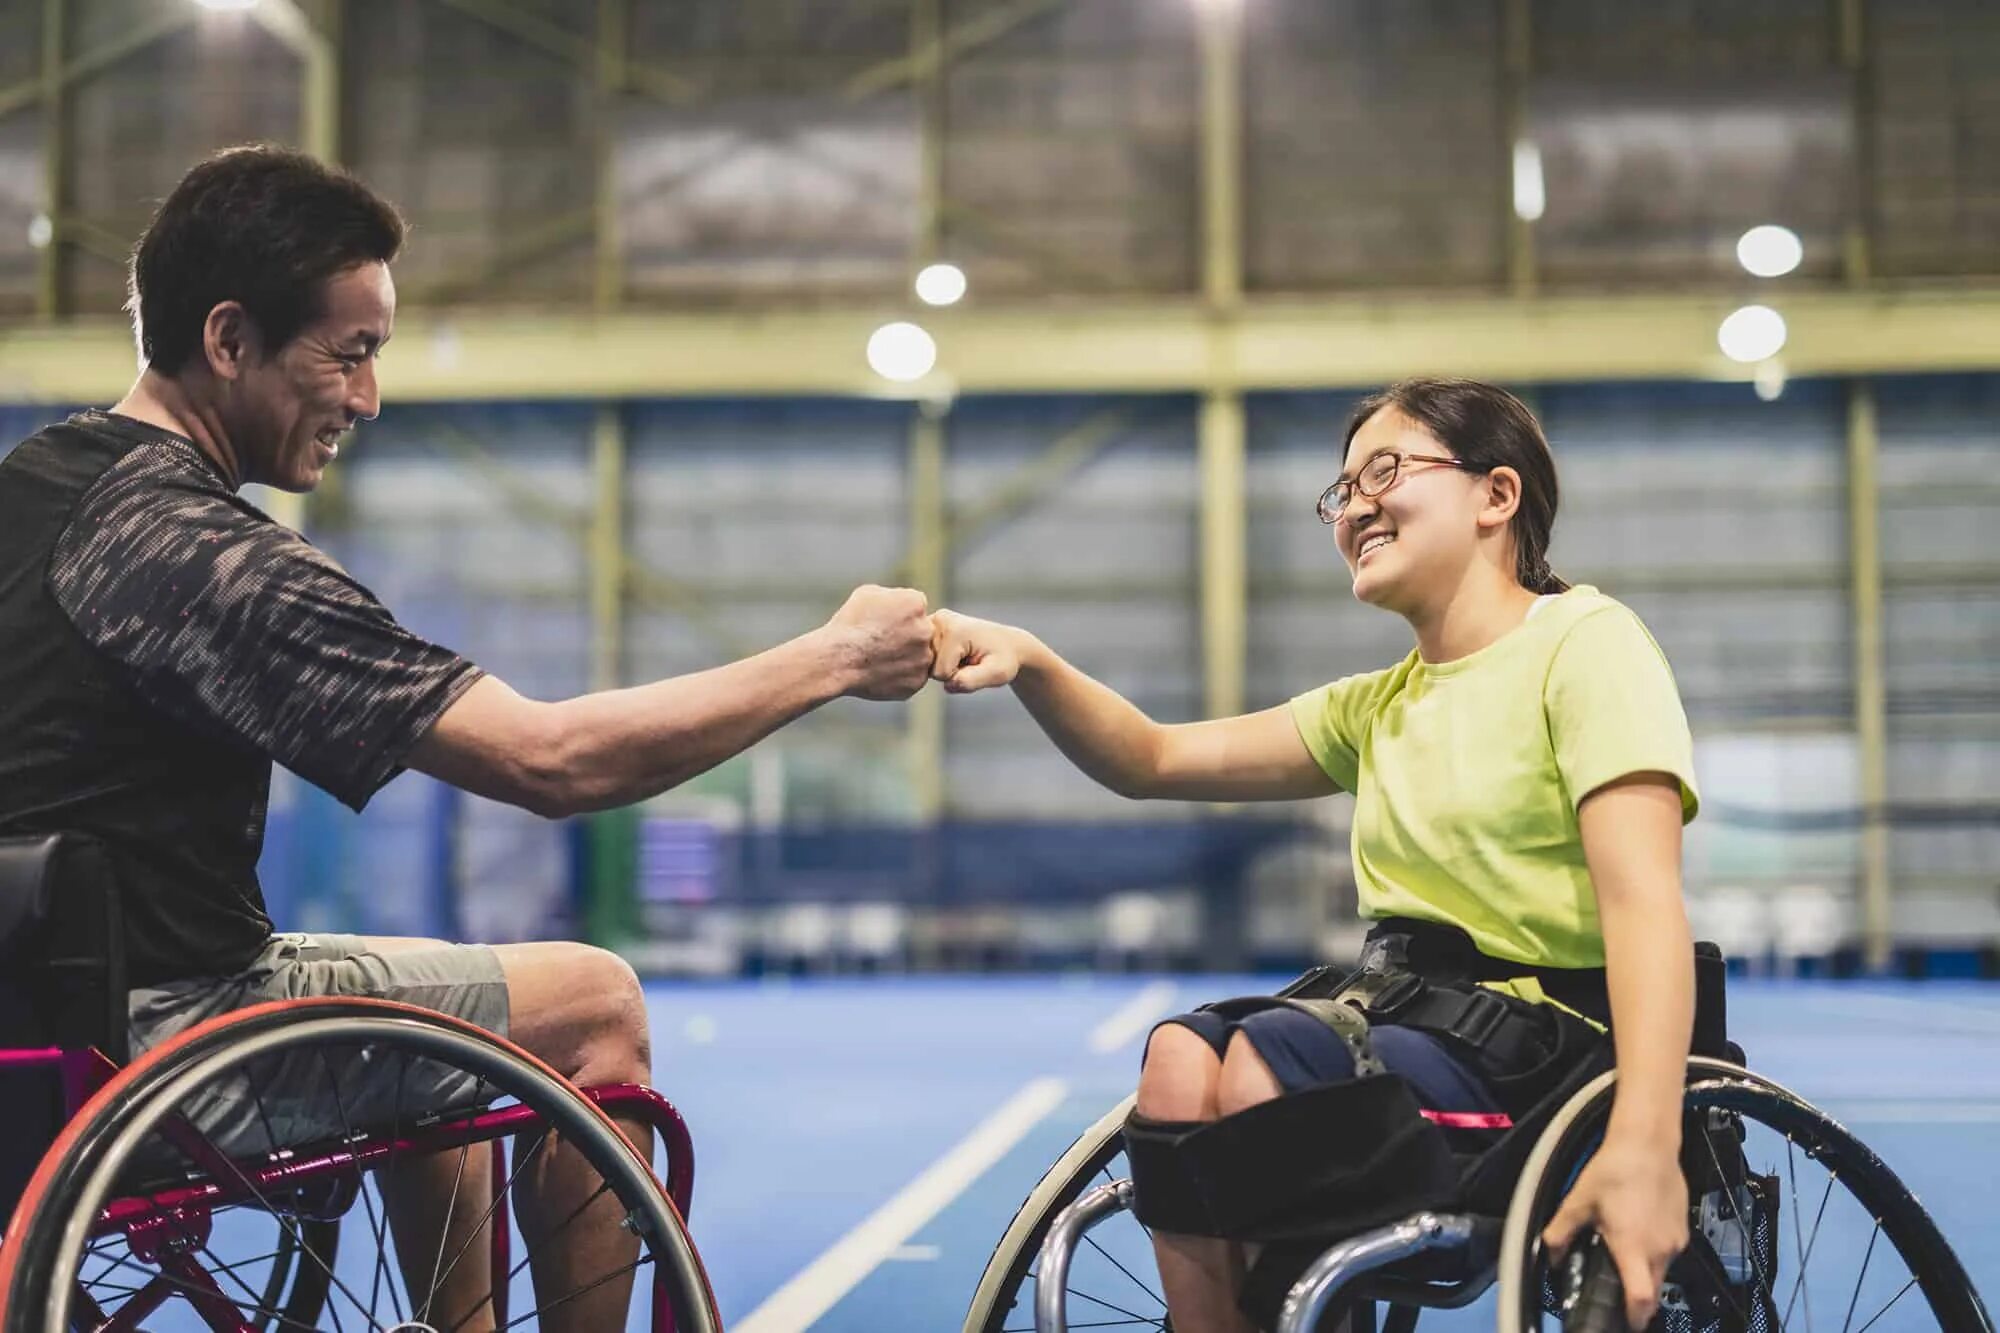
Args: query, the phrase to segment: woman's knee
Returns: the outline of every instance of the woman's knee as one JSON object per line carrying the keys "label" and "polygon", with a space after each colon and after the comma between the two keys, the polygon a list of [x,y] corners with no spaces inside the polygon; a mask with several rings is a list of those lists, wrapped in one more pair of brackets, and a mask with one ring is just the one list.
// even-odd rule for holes
{"label": "woman's knee", "polygon": [[1232,1034],[1220,1066],[1216,1094],[1219,1114],[1225,1117],[1278,1097],[1283,1090],[1277,1079],[1255,1046],[1240,1030]]}
{"label": "woman's knee", "polygon": [[1218,1115],[1216,1090],[1223,1063],[1205,1038],[1179,1023],[1165,1023],[1155,1029],[1148,1041],[1137,1092],[1136,1108],[1139,1114],[1162,1121],[1214,1120]]}

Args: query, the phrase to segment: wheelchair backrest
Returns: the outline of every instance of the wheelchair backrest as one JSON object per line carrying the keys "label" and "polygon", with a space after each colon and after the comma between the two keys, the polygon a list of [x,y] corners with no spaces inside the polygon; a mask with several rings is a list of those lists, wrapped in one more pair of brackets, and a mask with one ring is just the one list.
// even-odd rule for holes
{"label": "wheelchair backrest", "polygon": [[[118,894],[102,845],[71,833],[0,838],[0,1050],[96,1049],[120,1063],[127,1055],[127,1005]],[[61,1069],[54,1064],[0,1066],[0,1116],[8,1130],[0,1139],[0,1220],[7,1216],[47,1147],[57,1137],[70,1108]]]}
{"label": "wheelchair backrest", "polygon": [[127,1008],[119,901],[110,862],[102,845],[87,837],[64,833],[0,838],[0,1047],[95,1047],[121,1063],[126,1056]]}

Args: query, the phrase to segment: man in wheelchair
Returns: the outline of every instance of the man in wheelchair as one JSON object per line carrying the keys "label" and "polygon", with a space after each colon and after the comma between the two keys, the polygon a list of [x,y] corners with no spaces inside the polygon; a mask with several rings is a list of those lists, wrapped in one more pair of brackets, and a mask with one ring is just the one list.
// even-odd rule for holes
{"label": "man in wheelchair", "polygon": [[[860,588],[825,626],[748,659],[690,676],[554,702],[529,700],[461,656],[410,631],[334,561],[242,497],[246,483],[310,492],[358,425],[380,411],[377,357],[394,332],[395,292],[389,269],[405,238],[396,210],[355,179],[291,151],[244,147],[196,165],[159,208],[132,256],[130,304],[144,369],[121,403],[46,427],[0,461],[0,824],[0,835],[82,834],[102,845],[121,899],[132,1050],[143,1051],[213,1016],[265,1001],[352,995],[405,1001],[507,1036],[579,1084],[645,1083],[652,1072],[642,991],[629,966],[611,953],[566,942],[483,945],[274,932],[256,877],[273,760],[358,809],[405,766],[552,818],[641,801],[701,772],[837,695],[904,699],[928,681],[931,623],[919,592]],[[392,1206],[434,1215],[441,1195],[476,1198],[486,1182],[441,1160],[425,1179],[400,1180]],[[617,1209],[596,1207],[571,1232],[580,1251],[630,1250]],[[571,1159],[554,1150],[520,1183],[530,1199],[568,1198]],[[424,1081],[420,1064],[398,1106],[450,1105],[469,1091],[462,1073]],[[608,1326],[621,1296],[616,1284],[566,1310],[575,1327]],[[341,1073],[357,1100],[369,1092],[365,1069]],[[644,1127],[624,1125],[644,1153]]]}
{"label": "man in wheelchair", "polygon": [[1618,1095],[1602,1142],[1545,1232],[1558,1248],[1588,1225],[1601,1234],[1623,1282],[1630,1323],[1644,1326],[1658,1302],[1668,1264],[1688,1243],[1688,1193],[1681,1171],[1683,1082],[1694,1020],[1694,954],[1680,890],[1680,829],[1697,811],[1690,733],[1665,656],[1630,609],[1589,587],[1569,588],[1544,559],[1559,496],[1552,457],[1537,421],[1514,395],[1480,382],[1413,379],[1366,400],[1352,414],[1340,474],[1317,500],[1362,601],[1402,615],[1415,633],[1416,648],[1396,666],[1335,681],[1262,713],[1184,725],[1158,725],[1023,630],[939,611],[935,673],[955,693],[1009,684],[1043,729],[1085,773],[1126,796],[1214,801],[1305,799],[1343,790],[1356,795],[1352,852],[1364,915],[1382,919],[1361,972],[1284,998],[1221,1002],[1164,1023],[1150,1036],[1125,1137],[1138,1217],[1149,1225],[1172,1326],[1180,1333],[1248,1333],[1245,1305],[1269,1310],[1251,1277],[1277,1246],[1241,1243],[1324,1226],[1330,1211],[1359,1228],[1408,1211],[1411,1200],[1451,1183],[1438,1136],[1492,1136],[1568,1081],[1615,1019]]}

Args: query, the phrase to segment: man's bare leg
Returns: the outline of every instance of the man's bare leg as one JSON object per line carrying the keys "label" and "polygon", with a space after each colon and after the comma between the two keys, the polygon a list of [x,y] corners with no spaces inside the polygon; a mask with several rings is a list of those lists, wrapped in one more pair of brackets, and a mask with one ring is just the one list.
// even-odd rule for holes
{"label": "man's bare leg", "polygon": [[[581,1155],[551,1136],[515,1180],[515,1201],[540,1305],[563,1300],[542,1317],[538,1325],[551,1333],[586,1333],[625,1326],[640,1247],[637,1235],[625,1228],[626,1210]],[[651,1051],[642,987],[627,963],[608,952],[579,944],[550,943],[497,946],[510,993],[510,1038],[580,1085],[651,1082]],[[644,1125],[622,1120],[618,1125],[646,1161],[651,1162],[651,1133]],[[523,1138],[519,1149],[524,1154],[534,1141]]]}
{"label": "man's bare leg", "polygon": [[[515,1139],[515,1205],[539,1304],[563,1301],[537,1323],[551,1333],[623,1327],[629,1308],[639,1238],[624,1227],[625,1210],[582,1156],[553,1137],[539,1145],[527,1135]],[[628,965],[607,951],[569,942],[500,945],[494,949],[509,987],[509,1038],[579,1085],[651,1082],[650,1046],[642,987]],[[448,1266],[491,1201],[490,1152],[481,1146],[468,1151],[462,1173],[457,1149],[400,1164],[383,1187],[408,1288],[418,1298],[430,1288],[447,1215],[453,1232],[442,1248]],[[477,1302],[491,1300],[490,1236],[484,1226],[441,1285],[434,1310],[453,1312],[437,1326],[448,1327]],[[369,937],[368,945],[378,952],[441,947],[438,940]],[[640,1122],[616,1121],[644,1159],[651,1161],[651,1132]],[[463,1333],[481,1333],[493,1325],[490,1305],[465,1324]],[[528,1313],[510,1308],[510,1319]]]}

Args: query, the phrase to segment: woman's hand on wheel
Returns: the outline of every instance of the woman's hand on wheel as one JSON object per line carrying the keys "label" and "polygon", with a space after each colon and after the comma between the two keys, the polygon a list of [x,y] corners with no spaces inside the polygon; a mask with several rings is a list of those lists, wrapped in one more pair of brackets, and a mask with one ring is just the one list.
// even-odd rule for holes
{"label": "woman's hand on wheel", "polygon": [[1627,1321],[1632,1329],[1643,1329],[1657,1311],[1667,1267],[1688,1243],[1688,1197],[1674,1145],[1612,1136],[1588,1162],[1542,1235],[1545,1247],[1562,1252],[1585,1225],[1594,1226],[1604,1239],[1624,1287]]}
{"label": "woman's hand on wheel", "polygon": [[933,678],[941,681],[948,692],[965,694],[1012,683],[1018,673],[1032,637],[1021,629],[940,609],[933,616]]}

